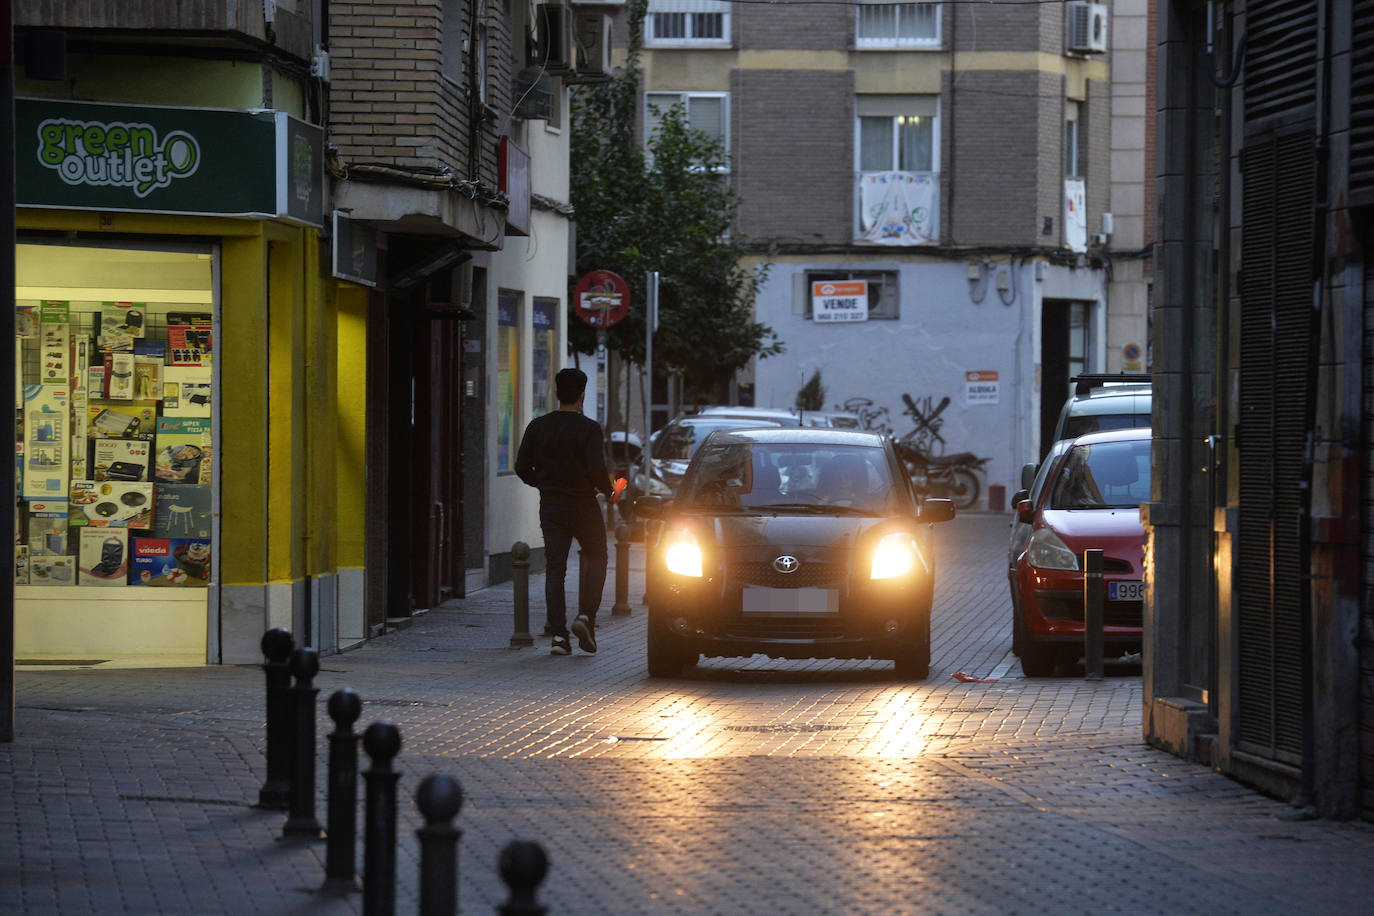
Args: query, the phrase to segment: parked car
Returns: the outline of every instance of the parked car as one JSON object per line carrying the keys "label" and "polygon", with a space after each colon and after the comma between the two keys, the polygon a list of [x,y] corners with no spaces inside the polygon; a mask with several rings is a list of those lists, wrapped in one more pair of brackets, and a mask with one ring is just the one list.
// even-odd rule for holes
{"label": "parked car", "polygon": [[719,405],[710,405],[697,408],[691,415],[696,416],[709,416],[769,420],[784,426],[802,426],[802,418],[796,411],[783,408]]}
{"label": "parked car", "polygon": [[1022,519],[1016,508],[1022,501],[1028,500],[1034,505],[1038,505],[1051,474],[1074,440],[1060,440],[1053,445],[1049,453],[1040,465],[1029,487],[1014,494],[1010,503],[1013,512],[1009,538],[1007,575],[1012,599],[1013,615],[1015,619],[1018,590],[1016,569],[1018,560],[1024,552],[1032,531],[1032,518]]}
{"label": "parked car", "polygon": [[1094,547],[1104,550],[1104,646],[1108,656],[1140,651],[1144,600],[1143,567],[1144,534],[1138,506],[1150,498],[1150,428],[1135,428],[1086,435],[1073,440],[1054,462],[1046,462],[1046,479],[1035,500],[1023,499],[1016,506],[1017,517],[1031,529],[1024,548],[1015,561],[1015,585],[1013,649],[1020,657],[1024,673],[1032,677],[1052,676],[1057,665],[1074,663],[1081,657],[1084,637],[1084,592],[1083,551]]}
{"label": "parked car", "polygon": [[770,417],[753,417],[716,414],[694,414],[676,418],[656,432],[650,439],[651,463],[655,473],[670,490],[675,490],[696,451],[709,435],[717,429],[743,429],[760,426],[777,427],[785,425],[780,420]]}
{"label": "parked car", "polygon": [[1075,390],[1061,410],[1054,434],[1055,441],[1074,438],[1089,433],[1114,429],[1147,427],[1151,425],[1152,393],[1151,377],[1147,374],[1123,374],[1083,374],[1070,380]]}
{"label": "parked car", "polygon": [[864,431],[776,427],[716,430],[697,450],[673,500],[645,496],[635,501],[636,513],[662,522],[648,550],[648,666],[651,677],[675,676],[705,656],[746,656],[758,653],[784,658],[891,658],[901,677],[923,679],[929,674],[930,616],[935,571],[932,524],[954,518],[953,503],[935,498],[920,503],[888,437]]}
{"label": "parked car", "polygon": [[799,412],[801,425],[813,427],[825,427],[860,430],[864,428],[862,420],[858,415],[847,411],[804,410]]}

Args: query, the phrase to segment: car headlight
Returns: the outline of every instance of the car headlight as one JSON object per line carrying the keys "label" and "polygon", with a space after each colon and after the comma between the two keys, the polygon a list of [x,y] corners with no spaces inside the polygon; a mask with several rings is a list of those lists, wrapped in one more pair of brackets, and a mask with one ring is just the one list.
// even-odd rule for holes
{"label": "car headlight", "polygon": [[1040,528],[1033,533],[1028,544],[1027,558],[1031,565],[1042,569],[1075,570],[1080,569],[1077,557],[1051,528]]}
{"label": "car headlight", "polygon": [[919,549],[910,535],[899,532],[886,534],[878,543],[874,551],[871,570],[871,579],[879,579],[892,578],[906,575],[915,568],[920,557]]}
{"label": "car headlight", "polygon": [[693,577],[703,577],[702,553],[694,535],[686,531],[677,531],[669,535],[665,553],[665,564],[668,571],[684,576]]}

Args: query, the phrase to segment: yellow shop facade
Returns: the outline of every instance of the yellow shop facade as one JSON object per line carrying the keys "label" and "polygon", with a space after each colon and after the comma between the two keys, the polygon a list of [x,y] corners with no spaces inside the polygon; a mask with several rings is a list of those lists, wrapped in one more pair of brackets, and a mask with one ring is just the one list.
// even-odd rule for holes
{"label": "yellow shop facade", "polygon": [[321,129],[284,111],[30,97],[16,101],[16,445],[17,465],[15,647],[18,664],[192,665],[258,662],[263,631],[283,625],[303,644],[328,650],[362,638],[366,292],[333,279],[324,254],[324,143]]}

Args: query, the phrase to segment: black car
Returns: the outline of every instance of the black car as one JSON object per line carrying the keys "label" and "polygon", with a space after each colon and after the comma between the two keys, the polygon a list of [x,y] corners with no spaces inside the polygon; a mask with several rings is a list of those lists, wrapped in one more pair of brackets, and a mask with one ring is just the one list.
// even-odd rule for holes
{"label": "black car", "polygon": [[673,500],[641,496],[634,505],[637,514],[662,520],[648,553],[648,666],[651,677],[675,676],[702,656],[746,656],[759,653],[781,658],[891,658],[901,677],[921,679],[928,675],[934,564],[931,523],[954,518],[954,504],[945,499],[918,500],[889,438],[875,433],[824,428],[755,428],[712,432],[695,453]]}

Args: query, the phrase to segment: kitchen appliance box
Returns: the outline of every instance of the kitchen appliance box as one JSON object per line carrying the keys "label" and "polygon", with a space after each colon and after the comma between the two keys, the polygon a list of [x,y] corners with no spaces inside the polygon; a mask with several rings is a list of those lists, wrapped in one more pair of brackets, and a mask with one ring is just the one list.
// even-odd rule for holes
{"label": "kitchen appliance box", "polygon": [[92,480],[149,481],[149,466],[152,442],[142,439],[122,439],[98,438],[94,441]]}
{"label": "kitchen appliance box", "polygon": [[69,507],[67,501],[54,501],[32,500],[28,502],[28,515],[29,549],[32,556],[67,554],[68,544],[67,528]]}
{"label": "kitchen appliance box", "polygon": [[84,586],[114,586],[123,587],[127,585],[129,565],[128,550],[128,529],[103,527],[99,528],[86,528],[80,529],[79,571],[78,584]]}
{"label": "kitchen appliance box", "polygon": [[129,576],[129,585],[172,587],[205,587],[210,579],[210,543],[207,539],[189,538],[148,538],[138,537],[133,539]]}
{"label": "kitchen appliance box", "polygon": [[31,556],[29,567],[30,580],[28,584],[56,586],[75,586],[77,581],[77,558],[73,556],[45,556]]}
{"label": "kitchen appliance box", "polygon": [[92,481],[72,481],[70,494],[71,524],[75,526],[148,529],[152,527],[154,494],[152,482]]}

